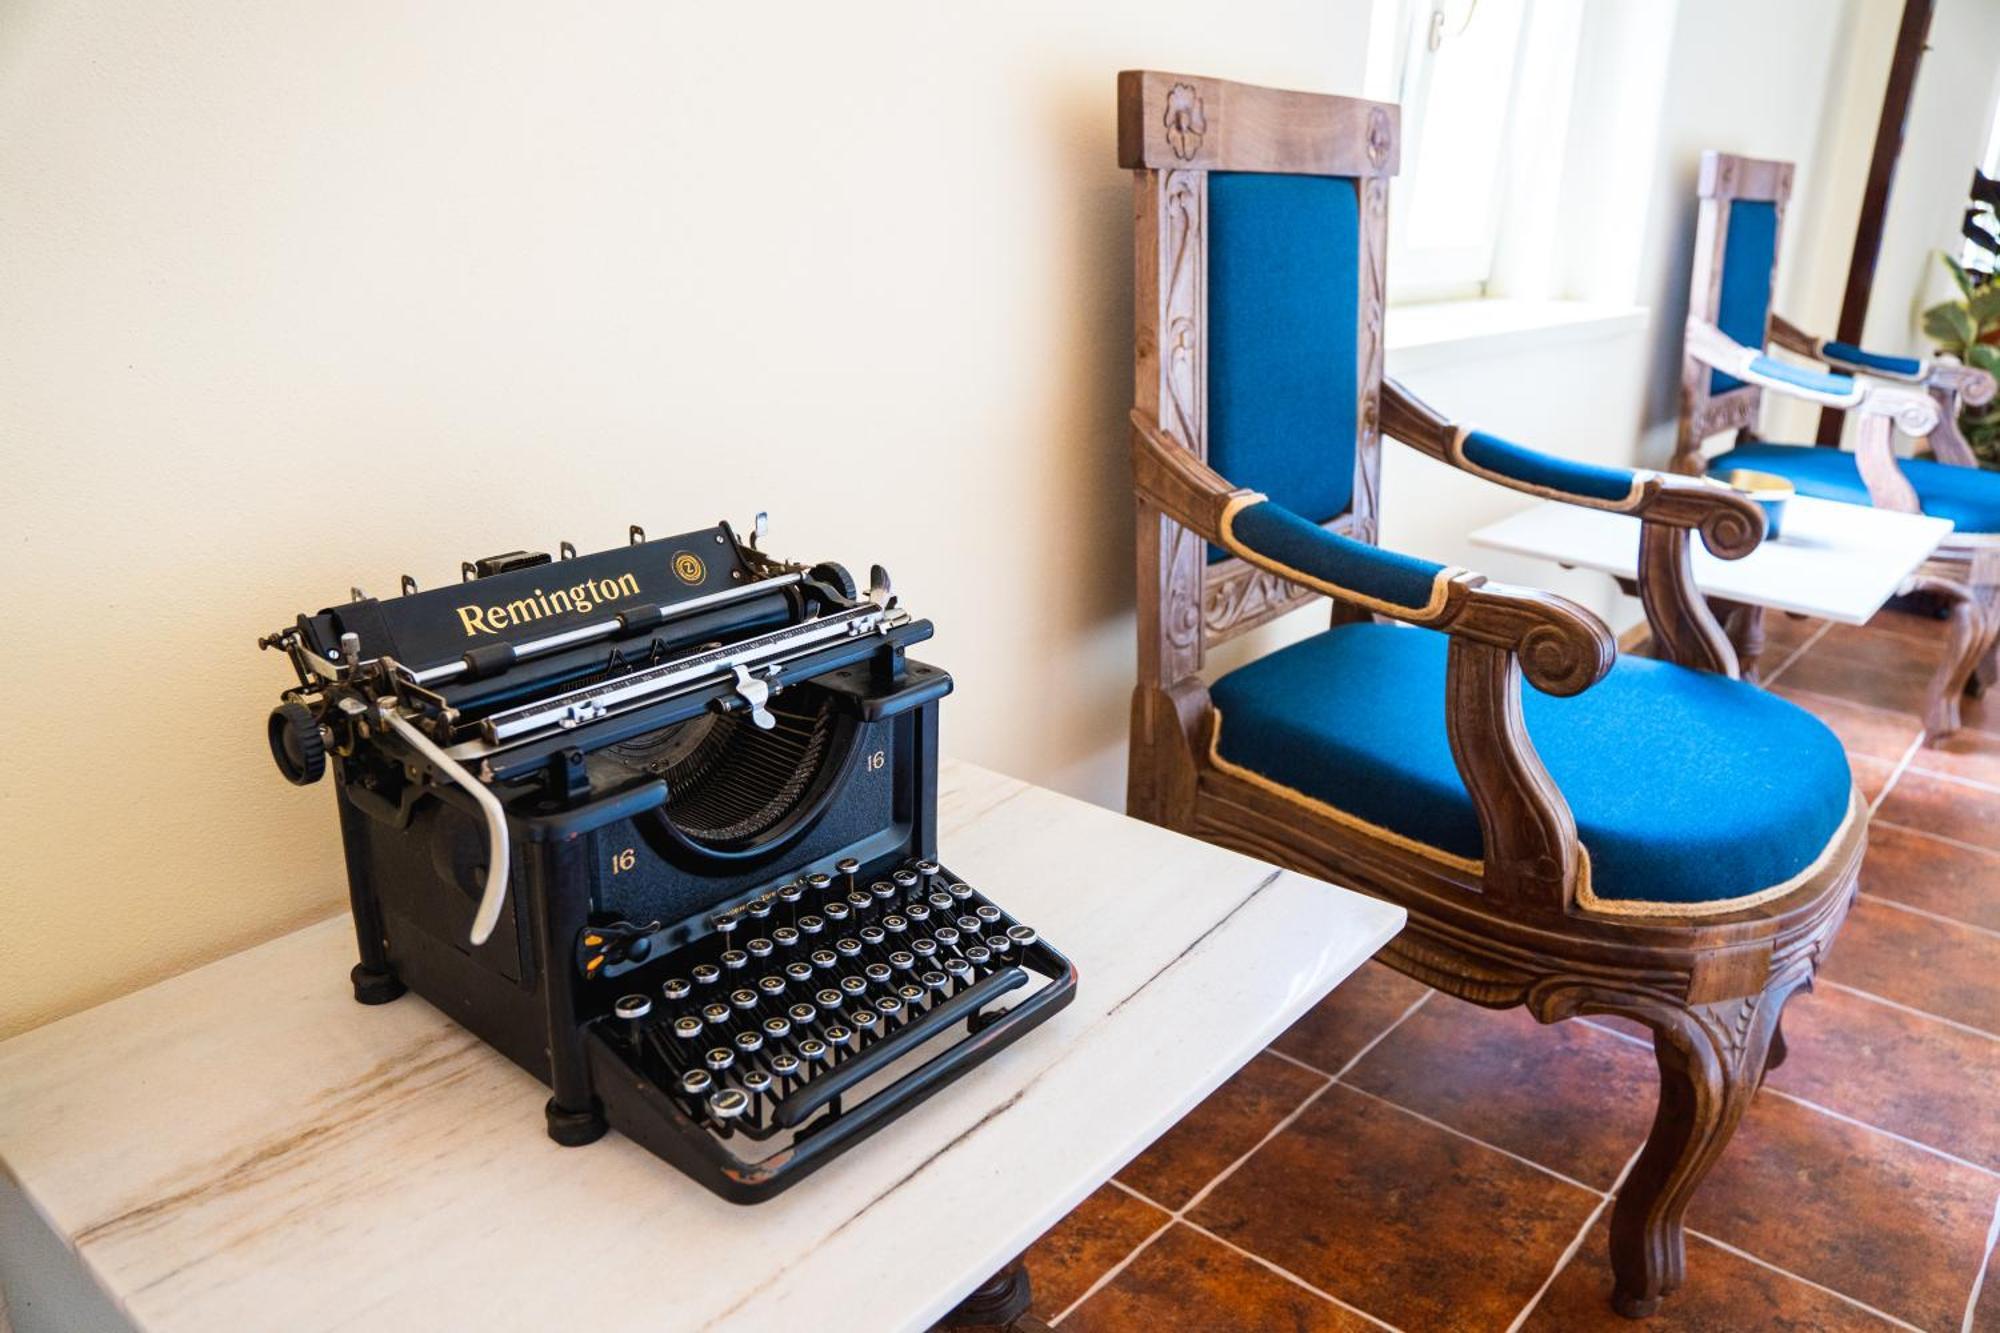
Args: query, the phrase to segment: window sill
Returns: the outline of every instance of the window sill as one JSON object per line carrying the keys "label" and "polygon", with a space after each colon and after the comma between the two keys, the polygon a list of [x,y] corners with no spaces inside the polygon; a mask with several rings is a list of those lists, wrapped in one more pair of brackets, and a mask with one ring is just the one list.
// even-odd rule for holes
{"label": "window sill", "polygon": [[1569,343],[1643,333],[1650,311],[1638,306],[1570,301],[1539,301],[1492,298],[1389,306],[1385,318],[1385,342],[1390,372],[1403,372],[1504,355],[1511,355]]}

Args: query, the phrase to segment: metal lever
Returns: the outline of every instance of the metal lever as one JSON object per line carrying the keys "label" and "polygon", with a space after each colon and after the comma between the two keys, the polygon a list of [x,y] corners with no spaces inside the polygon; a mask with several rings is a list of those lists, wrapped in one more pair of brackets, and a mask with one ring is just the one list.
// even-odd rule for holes
{"label": "metal lever", "polygon": [[381,718],[397,734],[473,797],[485,817],[489,851],[486,879],[469,935],[471,945],[484,945],[493,933],[506,897],[510,868],[510,847],[504,808],[495,794],[421,731],[389,707],[381,709]]}
{"label": "metal lever", "polygon": [[734,692],[747,706],[751,720],[760,730],[772,730],[776,724],[775,718],[766,706],[771,692],[769,681],[753,676],[748,667],[736,663],[732,668],[734,679]]}

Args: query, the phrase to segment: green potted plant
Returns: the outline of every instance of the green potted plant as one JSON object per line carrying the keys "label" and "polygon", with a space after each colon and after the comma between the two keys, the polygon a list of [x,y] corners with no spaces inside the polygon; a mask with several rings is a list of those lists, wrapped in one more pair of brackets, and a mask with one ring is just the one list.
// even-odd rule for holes
{"label": "green potted plant", "polygon": [[[1941,351],[2000,378],[2000,278],[1996,277],[1994,259],[2000,256],[2000,215],[1996,215],[1996,204],[2000,204],[2000,184],[1975,170],[1970,202],[1963,221],[1963,235],[1985,254],[1984,264],[1965,265],[1947,255],[1940,256],[1958,288],[1958,297],[1925,310],[1921,326]],[[1982,408],[1965,407],[1958,418],[1959,429],[1983,468],[2000,470],[2000,398]]]}

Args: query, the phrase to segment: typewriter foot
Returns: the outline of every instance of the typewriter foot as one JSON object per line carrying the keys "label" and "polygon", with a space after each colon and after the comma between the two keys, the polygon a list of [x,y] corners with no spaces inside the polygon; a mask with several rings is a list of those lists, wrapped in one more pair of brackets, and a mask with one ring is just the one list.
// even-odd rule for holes
{"label": "typewriter foot", "polygon": [[976,1289],[934,1326],[933,1333],[955,1330],[1005,1330],[1011,1333],[1033,1333],[1047,1330],[1047,1325],[1029,1313],[1033,1298],[1027,1267],[1017,1259]]}
{"label": "typewriter foot", "polygon": [[356,1001],[365,1005],[377,1005],[389,1003],[403,995],[408,988],[391,972],[372,969],[358,963],[351,971],[350,975]]}
{"label": "typewriter foot", "polygon": [[552,1097],[544,1107],[549,1137],[560,1145],[568,1147],[584,1146],[601,1138],[608,1131],[608,1123],[596,1109],[581,1111],[573,1111],[560,1107]]}

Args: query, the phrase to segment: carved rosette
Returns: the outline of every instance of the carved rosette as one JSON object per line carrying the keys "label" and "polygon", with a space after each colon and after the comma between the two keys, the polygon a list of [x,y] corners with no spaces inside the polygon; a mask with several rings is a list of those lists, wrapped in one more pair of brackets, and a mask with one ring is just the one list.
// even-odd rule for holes
{"label": "carved rosette", "polygon": [[1181,161],[1191,161],[1199,149],[1207,129],[1205,108],[1196,87],[1185,83],[1176,83],[1168,92],[1163,113],[1163,122],[1168,143],[1175,154]]}
{"label": "carved rosette", "polygon": [[1167,593],[1163,614],[1163,630],[1171,646],[1191,654],[1199,661],[1201,618],[1199,610],[1202,593],[1203,541],[1191,530],[1163,518],[1171,536],[1162,551]]}
{"label": "carved rosette", "polygon": [[1393,147],[1393,134],[1388,113],[1383,107],[1377,106],[1371,110],[1368,120],[1366,147],[1369,162],[1378,169],[1385,164]]}

